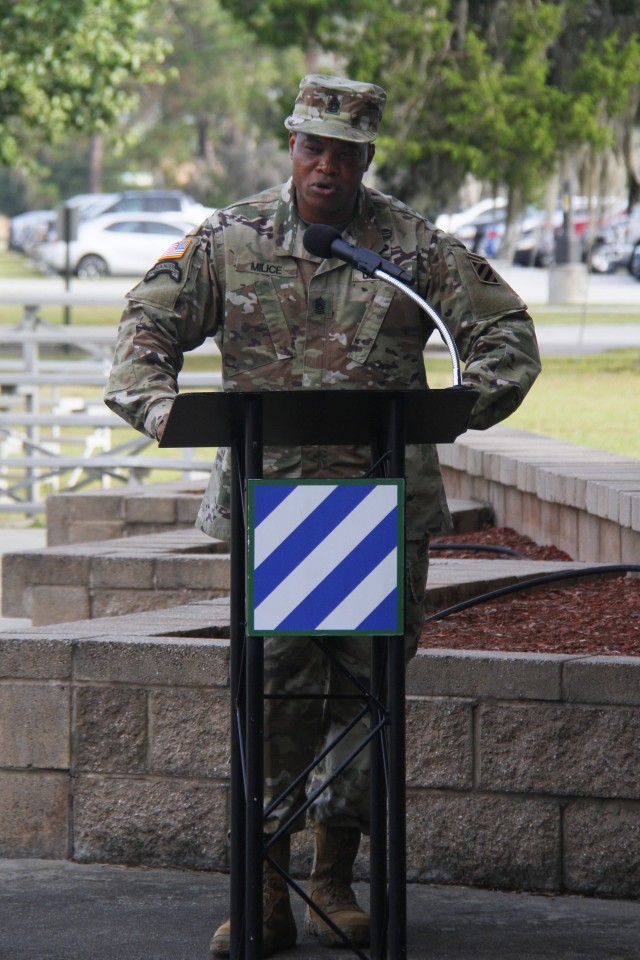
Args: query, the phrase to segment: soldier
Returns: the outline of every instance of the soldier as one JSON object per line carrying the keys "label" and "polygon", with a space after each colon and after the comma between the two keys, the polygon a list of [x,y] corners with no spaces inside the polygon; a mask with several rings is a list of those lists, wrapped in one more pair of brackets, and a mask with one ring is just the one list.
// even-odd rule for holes
{"label": "soldier", "polygon": [[[464,381],[480,391],[469,426],[484,430],[515,411],[541,370],[532,321],[522,300],[486,262],[401,202],[362,185],[371,163],[386,95],[380,86],[330,76],[310,75],[302,79],[292,115],[287,118],[292,174],[289,182],[218,211],[164,254],[128,295],[105,399],[107,404],[141,432],[160,439],[175,395],[184,352],[213,337],[221,352],[224,390],[254,391],[285,389],[426,389],[423,350],[435,327],[429,318],[402,293],[336,259],[321,260],[306,251],[301,238],[309,223],[333,224],[347,242],[375,250],[413,275],[416,292],[430,303],[452,332],[465,365]],[[315,853],[309,895],[358,946],[369,943],[369,920],[352,891],[352,870],[362,833],[368,832],[368,757],[366,749],[322,792],[308,812],[314,825]],[[265,720],[265,804],[269,804],[352,718],[357,701],[267,700]],[[429,535],[451,525],[434,446],[408,446],[406,454],[406,660],[413,656],[421,633]],[[275,636],[265,640],[265,692],[340,693],[345,680],[310,639]],[[370,451],[359,447],[266,448],[264,477],[359,477],[369,468]],[[294,945],[297,935],[286,883],[267,863],[264,882],[264,956]],[[229,539],[229,468],[227,452],[220,449],[199,514],[199,527],[214,537]],[[291,833],[304,825],[294,816],[305,790],[305,784],[265,819],[265,831],[273,833],[290,820],[293,825],[269,850],[276,862],[288,869]],[[358,677],[367,678],[370,645],[364,638],[330,638],[334,655]],[[312,779],[311,789],[362,740],[362,723],[330,753]],[[327,946],[341,945],[341,939],[308,907],[304,928]],[[210,948],[217,957],[229,954],[230,926],[228,921],[215,931]]]}

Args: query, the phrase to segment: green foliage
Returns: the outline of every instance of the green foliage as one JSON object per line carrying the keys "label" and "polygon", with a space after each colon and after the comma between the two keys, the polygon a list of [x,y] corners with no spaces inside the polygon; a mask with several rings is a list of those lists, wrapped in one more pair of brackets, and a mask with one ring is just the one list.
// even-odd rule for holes
{"label": "green foliage", "polygon": [[221,0],[227,8],[248,21],[270,44],[295,39],[312,51],[330,50],[342,56],[347,74],[382,83],[390,97],[378,150],[378,170],[383,186],[408,200],[441,207],[455,193],[467,173],[508,191],[512,220],[525,203],[537,198],[565,156],[584,146],[592,153],[610,148],[614,141],[614,119],[628,116],[639,85],[638,37],[640,10],[637,2],[598,3],[593,0],[437,0],[348,0],[338,8],[326,8],[317,0],[303,0],[291,6],[286,0],[264,0],[259,5],[243,0]]}
{"label": "green foliage", "polygon": [[45,140],[53,140],[70,131],[97,131],[106,129],[120,121],[135,101],[135,82],[161,80],[158,68],[167,49],[166,42],[144,36],[145,21],[151,5],[149,0],[1,0],[0,10],[0,162],[10,165],[25,163],[24,148],[34,130]]}
{"label": "green foliage", "polygon": [[257,3],[252,0],[221,0],[222,6],[240,22],[257,34],[265,43],[274,47],[287,47],[297,45],[310,49],[321,45],[328,50],[337,50],[343,35],[352,32],[360,17],[367,14],[370,8],[377,12],[378,4],[373,0],[343,0],[338,7],[333,7],[324,0],[308,0],[293,3],[289,0],[273,0]]}
{"label": "green foliage", "polygon": [[[128,151],[129,162],[141,169],[154,169],[164,185],[185,188],[209,206],[219,206],[282,179],[287,163],[286,140],[280,101],[292,78],[298,78],[304,67],[299,50],[280,49],[277,53],[257,41],[254,35],[222,8],[218,0],[166,0],[163,17],[156,25],[159,36],[169,41],[172,49],[166,60],[166,81],[162,87],[148,89],[130,128],[136,141]],[[273,136],[279,134],[280,146]]]}
{"label": "green foliage", "polygon": [[[0,0],[0,160],[17,168],[40,160],[43,180],[54,180],[64,195],[79,191],[90,133],[105,130],[106,162],[104,184],[113,186],[120,171],[151,171],[158,185],[185,187],[209,205],[216,206],[279,180],[288,170],[283,118],[292,102],[300,75],[311,70],[342,73],[381,83],[390,95],[375,163],[381,187],[430,212],[449,207],[468,175],[508,195],[510,223],[530,200],[537,200],[567,157],[592,161],[613,151],[622,156],[640,119],[640,5],[637,0],[409,0],[345,0],[336,8],[320,0],[160,0],[152,7],[149,0]],[[42,139],[68,141],[68,149],[42,150]],[[629,179],[637,177],[628,158]]]}

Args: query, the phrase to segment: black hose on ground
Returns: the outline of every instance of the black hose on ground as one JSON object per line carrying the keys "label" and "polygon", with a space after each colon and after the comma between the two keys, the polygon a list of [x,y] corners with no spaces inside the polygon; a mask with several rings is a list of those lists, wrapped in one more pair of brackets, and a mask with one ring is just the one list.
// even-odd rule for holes
{"label": "black hose on ground", "polygon": [[505,586],[458,603],[444,610],[426,617],[424,623],[440,620],[452,614],[490,600],[505,596],[526,589],[567,579],[575,579],[588,576],[594,576],[611,573],[619,573],[640,572],[640,564],[612,564],[610,565],[602,565],[576,570],[567,570],[545,575]]}

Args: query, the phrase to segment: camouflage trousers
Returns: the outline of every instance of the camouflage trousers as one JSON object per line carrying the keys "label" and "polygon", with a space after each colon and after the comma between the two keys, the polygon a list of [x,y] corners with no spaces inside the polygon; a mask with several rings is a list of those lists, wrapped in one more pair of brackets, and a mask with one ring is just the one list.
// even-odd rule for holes
{"label": "camouflage trousers", "polygon": [[[322,643],[328,652],[313,638],[284,636],[265,638],[264,692],[277,698],[265,700],[265,832],[272,833],[287,823],[287,833],[303,829],[306,818],[299,812],[307,794],[311,797],[364,739],[370,727],[370,713],[366,712],[305,778],[302,773],[363,710],[362,699],[323,699],[358,694],[357,689],[341,667],[368,687],[370,677],[371,637],[322,637]],[[369,748],[365,747],[357,753],[346,768],[321,791],[308,810],[309,820],[345,827],[355,827],[364,833],[369,833],[369,797],[370,765]],[[404,637],[405,663],[414,656],[424,620],[424,599],[428,562],[428,541],[406,543],[405,609],[406,632]],[[278,699],[293,694],[297,699]],[[286,798],[277,800],[287,790]]]}

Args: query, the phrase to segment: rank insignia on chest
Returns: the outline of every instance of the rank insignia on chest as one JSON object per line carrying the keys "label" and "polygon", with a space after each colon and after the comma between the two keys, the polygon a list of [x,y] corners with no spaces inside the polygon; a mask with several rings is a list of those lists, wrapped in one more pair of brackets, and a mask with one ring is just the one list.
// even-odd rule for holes
{"label": "rank insignia on chest", "polygon": [[189,239],[184,239],[171,244],[169,247],[158,259],[159,260],[179,259],[183,257],[189,248],[192,241]]}
{"label": "rank insignia on chest", "polygon": [[332,315],[332,298],[327,296],[317,296],[311,300],[310,305],[312,314],[317,316],[328,317]]}

